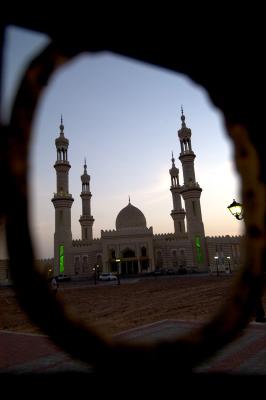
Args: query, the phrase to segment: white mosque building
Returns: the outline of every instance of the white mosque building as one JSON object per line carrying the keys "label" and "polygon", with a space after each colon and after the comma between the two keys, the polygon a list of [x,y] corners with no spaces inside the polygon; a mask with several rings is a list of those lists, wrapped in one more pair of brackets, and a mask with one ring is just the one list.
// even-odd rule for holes
{"label": "white mosque building", "polygon": [[[180,142],[180,152],[179,159],[182,165],[183,179],[183,184],[180,184],[179,171],[175,164],[175,160],[172,153],[172,165],[169,170],[173,207],[171,214],[174,226],[174,233],[162,234],[153,234],[153,227],[147,227],[146,219],[142,211],[131,203],[130,198],[128,203],[117,215],[115,229],[110,231],[101,230],[101,238],[93,238],[93,227],[94,219],[91,212],[91,206],[90,177],[87,172],[87,166],[85,162],[83,175],[81,177],[81,191],[82,213],[79,220],[81,227],[81,240],[72,240],[71,223],[71,208],[74,200],[69,191],[69,170],[71,166],[68,160],[68,151],[69,141],[64,135],[64,125],[61,117],[60,134],[55,141],[57,156],[55,164],[57,187],[52,200],[55,210],[54,259],[36,260],[36,264],[45,276],[64,274],[76,279],[86,279],[94,276],[95,270],[107,272],[118,272],[122,275],[132,275],[149,273],[159,269],[175,272],[227,272],[237,270],[241,265],[241,256],[240,252],[241,236],[224,236],[206,237],[201,211],[200,197],[202,190],[195,176],[194,161],[196,156],[192,149],[191,134],[191,129],[187,128],[185,121],[185,116],[181,109],[181,128],[177,131]],[[8,259],[0,259],[0,285],[12,284],[8,263]]]}
{"label": "white mosque building", "polygon": [[54,257],[53,275],[66,274],[75,277],[79,276],[88,277],[93,275],[96,267],[105,272],[118,272],[123,275],[150,273],[156,269],[171,269],[177,272],[185,269],[189,271],[204,272],[217,268],[217,262],[222,266],[229,266],[230,271],[236,269],[240,266],[240,236],[229,236],[205,237],[204,225],[202,217],[200,199],[202,189],[196,180],[194,162],[196,156],[192,149],[191,130],[186,126],[185,117],[182,109],[181,122],[181,128],[177,131],[180,142],[180,152],[179,159],[182,166],[184,184],[180,184],[179,171],[175,164],[175,160],[172,153],[172,165],[169,171],[171,184],[170,189],[172,195],[173,207],[171,214],[174,225],[174,233],[164,234],[153,234],[153,228],[147,226],[145,217],[141,210],[129,202],[118,214],[116,220],[116,226],[114,230],[101,230],[101,237],[96,240],[93,236],[93,219],[91,207],[90,177],[87,172],[87,166],[85,162],[83,175],[81,177],[81,191],[82,213],[79,220],[81,227],[81,240],[72,240],[71,223],[71,208],[74,200],[69,192],[69,170],[71,166],[68,160],[68,151],[69,141],[64,135],[64,125],[61,117],[60,133],[55,142],[57,154],[57,159],[54,165],[56,172],[57,189],[52,200],[55,210]]}

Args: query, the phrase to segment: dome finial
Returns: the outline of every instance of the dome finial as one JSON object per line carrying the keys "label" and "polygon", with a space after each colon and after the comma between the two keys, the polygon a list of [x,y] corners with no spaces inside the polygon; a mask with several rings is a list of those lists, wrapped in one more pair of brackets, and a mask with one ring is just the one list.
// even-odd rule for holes
{"label": "dome finial", "polygon": [[185,122],[185,117],[183,109],[183,105],[181,105],[181,120],[183,125]]}
{"label": "dome finial", "polygon": [[173,150],[172,152],[172,159],[171,160],[174,167],[175,165],[175,159],[173,155]]}
{"label": "dome finial", "polygon": [[64,128],[62,115],[61,113],[61,118],[60,131],[60,135],[63,136],[64,136]]}
{"label": "dome finial", "polygon": [[183,109],[183,105],[181,105],[181,115],[182,127],[186,127],[185,121],[185,117]]}
{"label": "dome finial", "polygon": [[87,171],[86,156],[84,159],[84,173],[88,172]]}
{"label": "dome finial", "polygon": [[131,204],[130,199],[130,195],[128,196],[129,198],[129,204]]}

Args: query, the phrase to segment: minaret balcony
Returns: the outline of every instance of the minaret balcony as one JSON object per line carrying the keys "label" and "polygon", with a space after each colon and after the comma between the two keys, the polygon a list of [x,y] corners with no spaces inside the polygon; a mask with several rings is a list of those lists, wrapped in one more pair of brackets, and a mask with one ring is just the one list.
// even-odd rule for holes
{"label": "minaret balcony", "polygon": [[71,207],[74,200],[71,194],[63,192],[59,192],[61,193],[54,193],[54,196],[51,201],[53,202],[55,208],[56,207]]}
{"label": "minaret balcony", "polygon": [[67,196],[59,196],[56,194],[54,194],[54,196],[51,200],[53,203],[55,208],[59,208],[64,207],[71,208],[72,204],[74,200],[72,196],[68,194]]}
{"label": "minaret balcony", "polygon": [[80,223],[84,223],[85,226],[86,224],[87,223],[92,223],[94,222],[94,218],[92,216],[88,215],[81,215],[79,221]]}
{"label": "minaret balcony", "polygon": [[62,191],[55,193],[54,194],[54,198],[68,198],[66,199],[72,198],[72,194]]}
{"label": "minaret balcony", "polygon": [[180,209],[178,210],[172,210],[170,215],[171,215],[174,220],[176,219],[177,220],[184,219],[186,214],[185,210],[184,209]]}
{"label": "minaret balcony", "polygon": [[196,182],[190,181],[192,182],[188,182],[184,184],[181,188],[181,191],[189,189],[200,189],[202,190],[199,185],[198,182]]}
{"label": "minaret balcony", "polygon": [[173,192],[180,193],[180,191],[182,187],[181,185],[175,186],[172,185],[170,188],[171,191]]}
{"label": "minaret balcony", "polygon": [[186,150],[182,152],[181,151],[179,158],[179,160],[184,162],[184,161],[189,162],[194,161],[194,160],[196,157],[195,153],[191,150]]}
{"label": "minaret balcony", "polygon": [[66,147],[67,148],[69,144],[69,140],[63,136],[61,136],[55,139],[55,144],[57,148],[64,147]]}
{"label": "minaret balcony", "polygon": [[202,189],[197,182],[193,184],[189,184],[183,185],[181,189],[181,193],[184,199],[191,198],[199,198],[201,195]]}
{"label": "minaret balcony", "polygon": [[183,155],[190,154],[194,155],[194,154],[193,150],[187,149],[180,153],[182,155],[185,154]]}
{"label": "minaret balcony", "polygon": [[82,193],[81,191],[80,197],[83,198],[87,198],[85,197],[90,198],[92,197],[92,195],[90,191],[86,191],[86,193],[84,190]]}
{"label": "minaret balcony", "polygon": [[171,214],[184,214],[187,212],[182,208],[178,209],[173,209],[171,212]]}
{"label": "minaret balcony", "polygon": [[55,168],[59,166],[65,166],[70,167],[70,164],[68,160],[56,160],[55,164],[54,165]]}

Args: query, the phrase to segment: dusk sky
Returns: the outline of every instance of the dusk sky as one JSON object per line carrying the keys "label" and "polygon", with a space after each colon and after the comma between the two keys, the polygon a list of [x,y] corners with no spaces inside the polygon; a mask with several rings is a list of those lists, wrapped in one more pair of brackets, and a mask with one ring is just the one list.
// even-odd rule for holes
{"label": "dusk sky", "polygon": [[[56,175],[53,166],[56,159],[55,139],[59,134],[60,117],[62,113],[65,130],[65,135],[69,140],[68,159],[71,165],[69,176],[69,190],[74,198],[72,209],[72,230],[73,240],[81,237],[79,219],[81,212],[81,185],[80,176],[83,172],[84,157],[87,161],[87,170],[91,178],[91,208],[94,219],[93,236],[99,238],[101,230],[115,229],[115,222],[118,212],[127,205],[129,195],[132,204],[140,209],[145,215],[148,227],[152,226],[154,233],[169,233],[175,231],[170,213],[172,209],[172,199],[170,185],[171,152],[173,151],[177,166],[180,172],[180,183],[183,183],[182,167],[179,160],[180,146],[177,131],[181,126],[181,104],[183,107],[187,125],[192,131],[192,149],[196,155],[195,162],[196,179],[202,188],[201,204],[206,236],[242,234],[243,224],[231,216],[226,207],[235,199],[240,201],[238,177],[232,159],[232,145],[224,132],[222,115],[211,103],[205,90],[183,75],[103,51],[95,55],[86,53],[63,67],[52,77],[40,102],[34,123],[30,165],[32,234],[36,245],[38,257],[53,257],[54,207],[51,200],[56,189]],[[4,83],[3,88],[4,100],[2,114],[6,123],[15,89],[23,70],[31,58],[49,42],[49,37],[16,28],[9,28],[6,37]]]}

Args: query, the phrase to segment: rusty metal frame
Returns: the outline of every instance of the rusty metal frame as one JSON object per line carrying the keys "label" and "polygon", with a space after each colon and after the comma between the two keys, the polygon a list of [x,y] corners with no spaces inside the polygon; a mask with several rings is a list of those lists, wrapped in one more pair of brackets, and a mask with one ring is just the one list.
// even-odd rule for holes
{"label": "rusty metal frame", "polygon": [[[5,221],[7,243],[11,273],[20,303],[32,320],[36,324],[59,346],[72,356],[93,366],[99,371],[122,370],[154,371],[163,363],[164,367],[182,373],[191,372],[194,367],[240,335],[250,320],[256,301],[262,292],[263,272],[263,257],[265,253],[265,183],[260,172],[265,162],[259,153],[258,147],[252,138],[252,128],[245,123],[235,122],[225,115],[227,131],[234,145],[236,166],[241,179],[242,189],[242,200],[245,210],[246,235],[244,240],[245,258],[244,268],[235,281],[230,294],[215,316],[208,322],[188,335],[171,340],[152,344],[136,344],[114,341],[110,338],[102,337],[98,332],[69,316],[63,305],[52,296],[46,282],[35,267],[28,217],[28,158],[32,124],[36,108],[41,95],[53,73],[59,68],[87,49],[80,46],[72,46],[71,51],[55,40],[30,63],[22,80],[16,96],[9,125],[1,128],[2,137],[1,156],[1,180],[5,188],[2,193],[0,206],[1,216]],[[184,70],[184,65],[180,63],[180,72]],[[188,71],[187,76],[193,77]]]}

